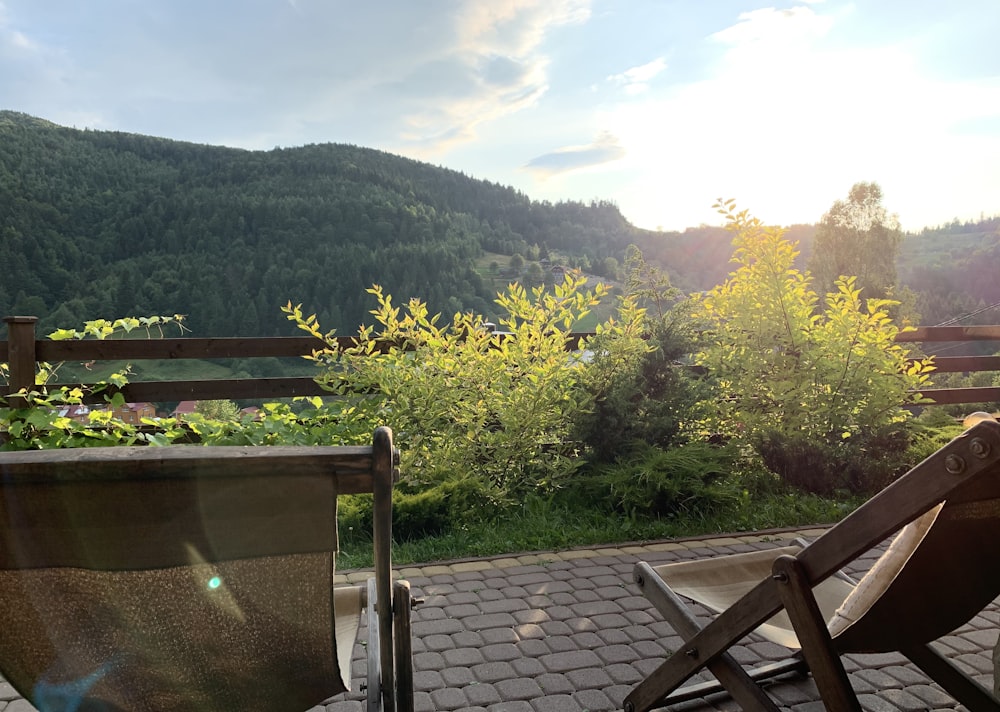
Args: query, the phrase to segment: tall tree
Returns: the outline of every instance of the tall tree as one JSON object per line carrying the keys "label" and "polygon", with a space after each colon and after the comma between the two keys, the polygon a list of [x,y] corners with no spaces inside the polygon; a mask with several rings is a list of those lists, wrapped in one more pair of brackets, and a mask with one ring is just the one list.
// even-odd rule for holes
{"label": "tall tree", "polygon": [[892,292],[897,280],[895,263],[899,252],[903,233],[897,215],[889,214],[882,204],[882,190],[876,182],[859,182],[852,187],[846,201],[837,200],[824,216],[817,227],[813,251],[808,266],[814,278],[817,290],[822,294],[836,291],[836,281],[845,276],[856,276],[856,284],[867,298],[884,298]]}

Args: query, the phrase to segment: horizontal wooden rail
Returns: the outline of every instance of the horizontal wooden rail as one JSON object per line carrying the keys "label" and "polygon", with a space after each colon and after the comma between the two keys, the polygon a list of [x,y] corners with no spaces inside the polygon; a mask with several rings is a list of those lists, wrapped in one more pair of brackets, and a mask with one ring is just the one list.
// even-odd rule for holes
{"label": "horizontal wooden rail", "polygon": [[[0,342],[0,362],[9,363],[10,385],[0,385],[0,397],[34,386],[37,363],[108,361],[278,358],[307,356],[326,347],[325,341],[312,337],[259,337],[131,339],[54,341],[35,338],[34,327],[37,320],[33,317],[7,317],[8,340]],[[326,391],[310,377],[271,377],[267,378],[132,382],[119,389],[127,403],[223,399],[261,401],[302,396],[324,395]],[[906,343],[933,342],[1000,341],[1000,325],[981,326],[944,326],[922,327],[898,334],[897,341]],[[1000,387],[929,389],[922,393],[936,405],[1000,401]],[[1000,371],[1000,356],[935,357],[936,370],[943,373]],[[566,350],[578,349],[580,339],[592,336],[591,331],[569,334]],[[354,337],[337,337],[337,348],[346,349],[355,343]],[[84,402],[92,404],[104,402],[104,393],[86,396]],[[53,388],[80,384],[58,383],[49,385]],[[385,342],[378,349],[384,351],[391,345]]]}
{"label": "horizontal wooden rail", "polygon": [[988,341],[995,340],[1000,341],[1000,325],[977,325],[973,326],[943,326],[917,327],[911,331],[901,332],[895,339],[900,342],[947,342]]}

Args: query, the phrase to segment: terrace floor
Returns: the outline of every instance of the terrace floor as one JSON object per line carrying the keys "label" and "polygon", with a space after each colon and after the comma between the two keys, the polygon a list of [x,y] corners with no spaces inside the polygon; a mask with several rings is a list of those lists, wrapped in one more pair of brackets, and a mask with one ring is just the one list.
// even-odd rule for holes
{"label": "terrace floor", "polygon": [[[656,563],[776,546],[797,536],[816,536],[820,530],[798,530],[502,557],[398,568],[399,575],[411,582],[414,595],[424,600],[414,611],[413,642],[417,710],[486,710],[490,712],[581,712],[619,709],[631,688],[680,645],[680,640],[631,583],[631,569],[638,559]],[[957,709],[956,703],[899,655],[855,655],[846,657],[849,676],[865,710],[880,712]],[[995,602],[972,621],[936,645],[992,689],[992,654],[1000,629],[1000,606]],[[767,688],[784,711],[817,712],[824,709],[811,677],[790,677]],[[786,657],[784,649],[752,636],[733,651],[739,660],[750,663]],[[309,712],[353,712],[364,708],[362,695],[356,692],[346,699],[336,698]],[[23,712],[35,709],[0,681],[0,711]],[[698,704],[690,703],[681,709],[734,710],[739,708],[726,697]],[[354,689],[358,690],[364,668],[361,645],[355,649]],[[338,573],[340,581],[358,582],[371,575],[363,570]],[[851,572],[857,575],[878,556],[874,551]]]}

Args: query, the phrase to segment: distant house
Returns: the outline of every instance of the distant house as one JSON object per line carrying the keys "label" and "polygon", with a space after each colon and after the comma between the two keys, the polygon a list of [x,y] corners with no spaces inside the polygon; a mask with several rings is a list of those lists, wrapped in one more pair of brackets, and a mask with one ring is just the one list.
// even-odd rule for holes
{"label": "distant house", "polygon": [[197,401],[191,400],[179,402],[175,409],[170,414],[170,416],[179,420],[183,419],[185,415],[190,415],[196,411]]}
{"label": "distant house", "polygon": [[57,408],[57,412],[60,417],[66,417],[78,422],[85,423],[90,421],[90,414],[92,410],[90,406],[82,404],[73,404],[71,405],[62,405]]}
{"label": "distant house", "polygon": [[126,423],[136,424],[140,424],[143,418],[153,419],[157,417],[155,406],[151,403],[147,402],[139,403],[125,403],[120,406],[110,408],[112,417]]}

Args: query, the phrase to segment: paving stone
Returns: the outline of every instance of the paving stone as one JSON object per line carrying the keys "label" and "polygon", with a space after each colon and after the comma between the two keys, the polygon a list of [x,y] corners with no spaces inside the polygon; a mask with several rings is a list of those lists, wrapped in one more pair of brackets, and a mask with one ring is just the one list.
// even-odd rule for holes
{"label": "paving stone", "polygon": [[604,669],[614,683],[625,685],[633,685],[641,681],[643,677],[632,665],[625,663],[615,663],[607,665]]}
{"label": "paving stone", "polygon": [[443,663],[449,666],[470,667],[485,662],[483,655],[480,648],[456,648],[458,649],[447,650],[442,653],[442,657]]}
{"label": "paving stone", "polygon": [[448,666],[441,671],[444,684],[450,687],[461,688],[475,682],[475,678],[470,668],[457,666]]}
{"label": "paving stone", "polygon": [[[806,703],[792,707],[790,712],[829,712],[822,702],[815,701],[811,701]],[[889,709],[895,710],[890,704]]]}
{"label": "paving stone", "polygon": [[[627,619],[624,615],[616,613],[614,614],[605,614],[594,616],[589,619],[596,628],[625,628],[630,626],[633,622]],[[652,618],[646,616],[645,621],[652,622]]]}
{"label": "paving stone", "polygon": [[595,652],[604,664],[610,665],[622,663],[629,663],[641,657],[640,653],[632,646],[628,645],[607,645],[596,649]]}
{"label": "paving stone", "polygon": [[551,695],[538,698],[532,701],[532,706],[536,712],[579,712],[580,709],[573,697],[567,693],[563,695]]}
{"label": "paving stone", "polygon": [[420,670],[413,673],[414,689],[417,690],[431,691],[445,687],[445,682],[442,674],[436,670]]}
{"label": "paving stone", "polygon": [[629,623],[636,625],[648,625],[655,622],[656,620],[648,611],[626,611],[621,614]]}
{"label": "paving stone", "polygon": [[881,670],[873,669],[860,669],[853,675],[868,681],[876,690],[881,690],[900,687],[900,683],[896,680]]}
{"label": "paving stone", "polygon": [[[439,670],[445,665],[445,660],[440,653],[434,652],[425,652],[413,656],[413,662],[415,670],[426,670],[435,669]],[[451,653],[455,651],[447,651]]]}
{"label": "paving stone", "polygon": [[543,638],[547,637],[543,628],[536,624],[532,623],[518,625],[513,630],[513,631],[519,640],[543,639]]}
{"label": "paving stone", "polygon": [[545,695],[566,694],[572,693],[574,689],[564,674],[546,673],[536,677],[536,681],[542,689]]}
{"label": "paving stone", "polygon": [[417,621],[412,624],[412,635],[416,637],[424,637],[436,634],[453,634],[461,632],[464,628],[463,624],[455,619],[446,619],[423,621]]}
{"label": "paving stone", "polygon": [[532,595],[540,595],[542,594],[550,596],[555,593],[573,592],[573,588],[566,581],[552,580],[546,580],[523,586],[527,592]]}
{"label": "paving stone", "polygon": [[483,637],[479,632],[473,631],[463,631],[452,634],[451,637],[455,644],[453,647],[479,647],[485,644]]}
{"label": "paving stone", "polygon": [[524,608],[526,609],[512,611],[515,620],[519,623],[543,623],[551,619],[545,610],[534,608]]}
{"label": "paving stone", "polygon": [[906,691],[921,700],[929,708],[941,708],[953,706],[953,701],[951,697],[942,690],[932,685],[914,685],[906,688]]}
{"label": "paving stone", "polygon": [[575,669],[589,667],[600,667],[601,661],[593,651],[572,651],[555,653],[542,657],[541,662],[546,669],[552,672],[566,672]]}
{"label": "paving stone", "polygon": [[462,691],[454,688],[444,688],[429,693],[431,700],[435,706],[435,709],[444,710],[460,709],[468,706],[468,702]]}
{"label": "paving stone", "polygon": [[510,585],[528,587],[534,584],[540,584],[549,581],[549,575],[543,571],[533,571],[529,573],[509,575],[507,580]]}
{"label": "paving stone", "polygon": [[490,662],[503,661],[510,661],[520,657],[521,653],[516,645],[509,643],[503,643],[501,644],[490,645],[484,646],[481,650],[482,654],[486,661]]}
{"label": "paving stone", "polygon": [[413,616],[413,623],[438,620],[450,617],[448,613],[445,612],[444,607],[423,606],[417,609]]}
{"label": "paving stone", "polygon": [[518,678],[513,679],[503,680],[496,683],[496,689],[504,700],[530,700],[543,696],[544,692],[538,682],[534,679]]}
{"label": "paving stone", "polygon": [[455,619],[460,619],[480,615],[482,614],[481,606],[484,604],[481,601],[475,603],[461,604],[449,606],[446,608],[447,617]]}
{"label": "paving stone", "polygon": [[518,642],[519,638],[513,628],[492,628],[481,631],[481,635],[485,645],[508,644],[512,644]]}
{"label": "paving stone", "polygon": [[597,601],[570,605],[575,614],[580,617],[593,617],[604,614],[620,614],[623,610],[615,601]]}
{"label": "paving stone", "polygon": [[564,592],[558,592],[550,594],[549,597],[551,604],[558,606],[564,606],[571,607],[578,604],[579,602],[575,591],[566,591]]}
{"label": "paving stone", "polygon": [[520,641],[516,645],[521,657],[538,658],[549,653],[554,652],[546,639],[542,638],[540,639],[529,639]]}
{"label": "paving stone", "polygon": [[480,682],[494,683],[504,679],[508,679],[513,677],[515,673],[513,668],[509,662],[487,662],[471,667],[474,676]]}
{"label": "paving stone", "polygon": [[627,696],[633,689],[633,685],[614,685],[604,690],[604,693],[609,699],[617,710],[623,709],[624,705],[624,701]]}
{"label": "paving stone", "polygon": [[552,621],[565,621],[576,617],[576,615],[568,606],[558,605],[553,605],[546,609],[546,611]]}
{"label": "paving stone", "polygon": [[[462,591],[443,596],[449,607],[448,615],[455,618],[455,614],[450,607],[466,604],[478,604],[481,600],[478,593],[470,591]],[[431,605],[428,600],[424,605]]]}
{"label": "paving stone", "polygon": [[670,654],[659,642],[651,641],[638,641],[631,646],[641,658],[665,658]]}
{"label": "paving stone", "polygon": [[571,636],[571,638],[578,649],[593,649],[605,646],[602,640],[596,633],[589,632],[578,633]]}
{"label": "paving stone", "polygon": [[452,637],[444,634],[433,634],[422,639],[422,643],[427,651],[439,652],[445,650],[454,648],[455,644]]}
{"label": "paving stone", "polygon": [[882,669],[883,672],[898,681],[903,686],[924,684],[928,681],[924,674],[913,667],[909,666],[889,666]]}
{"label": "paving stone", "polygon": [[576,692],[573,696],[578,706],[578,709],[586,710],[589,712],[600,712],[617,709],[617,705],[601,690],[597,689],[585,689]]}
{"label": "paving stone", "polygon": [[963,654],[954,659],[957,665],[965,666],[973,671],[984,674],[992,673],[994,669],[992,661],[987,656],[977,655]]}
{"label": "paving stone", "polygon": [[631,638],[621,630],[616,629],[606,630],[608,629],[603,629],[596,632],[605,645],[610,645],[627,644],[631,642]]}
{"label": "paving stone", "polygon": [[487,712],[535,712],[529,702],[520,700],[516,700],[514,701],[505,701],[487,708]]}
{"label": "paving stone", "polygon": [[485,629],[501,627],[512,628],[517,625],[517,621],[508,613],[495,613],[467,617],[465,624],[470,630],[481,631]]}
{"label": "paving stone", "polygon": [[502,701],[502,697],[492,684],[472,684],[462,689],[470,704],[481,706],[493,705]]}
{"label": "paving stone", "polygon": [[573,581],[574,584],[577,590],[573,594],[578,602],[596,602],[600,600],[598,593],[596,591],[581,585],[579,581]]}
{"label": "paving stone", "polygon": [[563,621],[551,620],[540,624],[540,626],[547,636],[571,635],[574,631]]}
{"label": "paving stone", "polygon": [[[592,566],[586,566],[576,567],[575,574],[580,578],[585,578],[591,580],[601,576],[616,576],[616,572],[609,566],[605,565]],[[591,562],[595,561],[592,558]]]}
{"label": "paving stone", "polygon": [[483,602],[501,600],[503,597],[503,593],[495,588],[487,588],[477,592]]}
{"label": "paving stone", "polygon": [[595,577],[592,582],[596,585],[595,593],[606,600],[615,600],[619,598],[631,596],[631,594],[626,588],[623,580],[620,574],[616,573],[612,575]]}
{"label": "paving stone", "polygon": [[479,606],[483,614],[510,613],[527,609],[527,605],[522,599],[501,599],[494,601],[483,601]]}
{"label": "paving stone", "polygon": [[535,679],[539,676],[545,674],[545,669],[537,658],[526,658],[522,657],[510,662],[515,671],[517,678],[524,679]]}
{"label": "paving stone", "polygon": [[544,641],[552,653],[561,653],[575,651],[577,648],[571,636],[552,636]]}
{"label": "paving stone", "polygon": [[613,681],[604,669],[600,667],[593,668],[584,668],[570,671],[565,673],[567,678],[576,690],[597,689],[603,689],[613,684]]}
{"label": "paving stone", "polygon": [[920,712],[927,710],[927,702],[912,694],[906,690],[893,690],[882,691],[879,696],[895,706],[899,710],[906,712]]}

